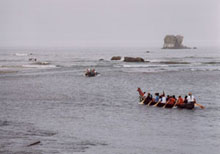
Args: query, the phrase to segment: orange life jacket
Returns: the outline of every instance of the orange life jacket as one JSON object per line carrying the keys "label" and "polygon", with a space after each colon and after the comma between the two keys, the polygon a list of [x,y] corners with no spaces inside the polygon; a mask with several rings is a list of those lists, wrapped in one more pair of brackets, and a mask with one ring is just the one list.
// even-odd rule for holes
{"label": "orange life jacket", "polygon": [[178,104],[184,104],[183,98],[182,97],[178,99]]}
{"label": "orange life jacket", "polygon": [[173,105],[174,105],[176,100],[174,98],[170,98],[168,104]]}

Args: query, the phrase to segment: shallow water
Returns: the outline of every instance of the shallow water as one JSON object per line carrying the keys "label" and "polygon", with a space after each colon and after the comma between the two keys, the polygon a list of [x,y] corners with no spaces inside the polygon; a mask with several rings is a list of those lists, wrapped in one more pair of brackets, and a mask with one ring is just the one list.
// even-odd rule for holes
{"label": "shallow water", "polygon": [[[64,154],[75,153],[105,153],[109,154],[116,153],[120,154],[161,153],[174,154],[178,153],[185,154],[193,153],[208,154],[206,153],[218,154],[220,151],[219,145],[220,141],[220,121],[219,117],[220,113],[220,91],[219,64],[202,64],[208,61],[219,61],[219,49],[183,50],[178,53],[169,50],[165,51],[158,49],[151,49],[149,54],[144,51],[148,49],[139,48],[135,49],[125,48],[126,49],[117,48],[115,49],[81,49],[81,52],[73,52],[80,49],[62,50],[33,50],[28,51],[8,50],[1,50],[1,64],[5,66],[0,70],[11,71],[17,71],[9,73],[0,73],[0,153],[8,154],[21,153],[60,153]],[[138,104],[138,98],[137,87],[140,87],[146,91],[155,92],[161,92],[164,90],[166,94],[185,95],[191,90],[199,103],[207,107],[203,110],[199,108],[193,110],[166,109],[144,106]],[[137,63],[112,62],[108,60],[114,55],[146,56],[144,60],[151,60],[152,62],[143,64]],[[19,67],[26,64],[33,65],[28,60],[29,57],[37,57],[38,60],[50,62],[55,68],[50,67],[28,68]],[[90,66],[95,67],[97,71],[101,73],[99,76],[92,78],[87,78],[83,76],[84,70]],[[166,61],[180,59],[191,64],[170,64],[166,67],[157,62]],[[37,141],[41,141],[41,143],[30,147],[26,146]],[[195,64],[192,58],[197,59],[197,64]],[[27,55],[17,54],[15,53],[27,53]],[[97,61],[101,58],[105,59],[105,61]],[[208,50],[211,54],[204,54]],[[105,50],[105,52],[100,53],[100,50]],[[129,67],[124,67],[124,65],[129,65]],[[18,67],[9,67],[13,65]]]}

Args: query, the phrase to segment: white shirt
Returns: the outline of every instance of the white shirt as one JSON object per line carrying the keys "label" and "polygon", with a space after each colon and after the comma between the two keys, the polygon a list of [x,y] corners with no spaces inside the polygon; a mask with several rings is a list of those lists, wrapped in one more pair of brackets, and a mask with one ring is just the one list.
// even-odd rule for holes
{"label": "white shirt", "polygon": [[166,97],[162,97],[161,100],[162,103],[166,103]]}
{"label": "white shirt", "polygon": [[194,96],[192,95],[190,96],[188,96],[187,99],[188,102],[194,102],[195,100]]}

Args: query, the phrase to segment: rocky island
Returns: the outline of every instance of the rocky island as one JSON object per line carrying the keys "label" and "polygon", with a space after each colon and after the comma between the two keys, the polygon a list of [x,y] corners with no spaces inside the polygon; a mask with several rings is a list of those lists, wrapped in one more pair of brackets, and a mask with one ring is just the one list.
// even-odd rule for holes
{"label": "rocky island", "polygon": [[173,35],[166,35],[164,39],[164,44],[162,49],[190,49],[190,47],[185,46],[182,44],[183,40],[184,37],[180,35],[175,35],[177,36]]}

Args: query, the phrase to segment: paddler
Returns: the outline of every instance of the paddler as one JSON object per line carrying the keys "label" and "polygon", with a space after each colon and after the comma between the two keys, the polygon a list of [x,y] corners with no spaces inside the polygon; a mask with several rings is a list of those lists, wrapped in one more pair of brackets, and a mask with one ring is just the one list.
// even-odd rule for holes
{"label": "paddler", "polygon": [[148,92],[146,99],[146,101],[144,101],[144,103],[145,105],[152,101],[152,95]]}
{"label": "paddler", "polygon": [[165,103],[164,104],[166,103],[166,98],[164,92],[161,97],[161,103]]}
{"label": "paddler", "polygon": [[185,105],[183,98],[180,96],[179,95],[176,106],[181,107],[179,108],[183,108]]}
{"label": "paddler", "polygon": [[155,93],[155,102],[158,102],[160,98],[159,97],[159,93]]}
{"label": "paddler", "polygon": [[176,101],[175,96],[174,94],[172,97],[170,97],[167,104],[172,105],[174,105]]}
{"label": "paddler", "polygon": [[191,94],[193,93],[189,92],[187,97],[187,101],[188,103],[186,104],[192,106],[193,109],[196,102],[195,97]]}

